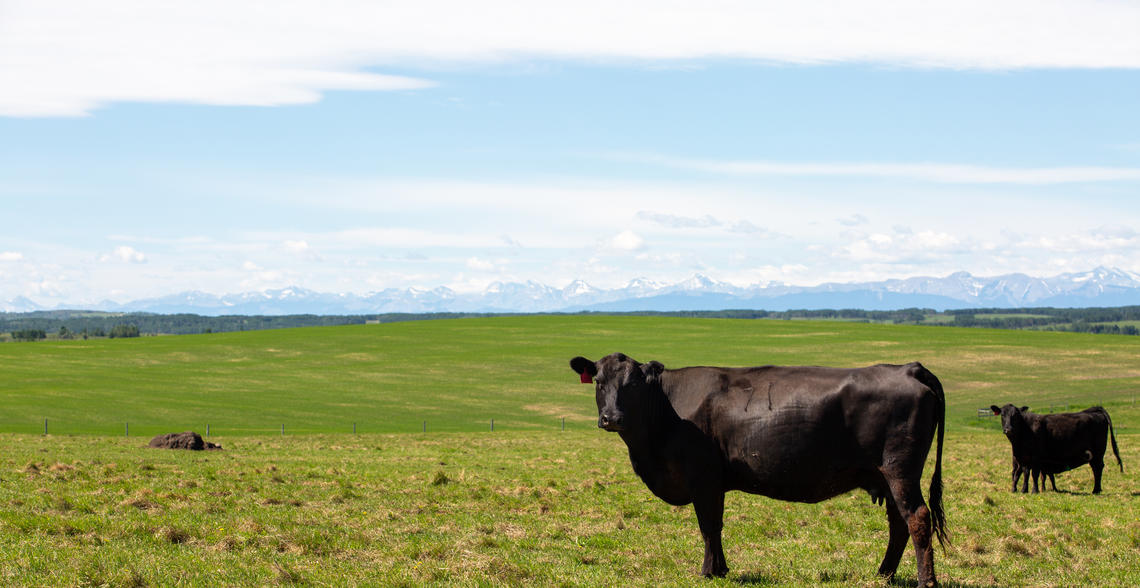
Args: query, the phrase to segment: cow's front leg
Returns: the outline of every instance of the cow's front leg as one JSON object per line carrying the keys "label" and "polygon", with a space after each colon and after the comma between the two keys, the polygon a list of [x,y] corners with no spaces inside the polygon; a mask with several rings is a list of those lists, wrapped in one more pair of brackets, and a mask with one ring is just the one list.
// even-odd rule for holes
{"label": "cow's front leg", "polygon": [[700,530],[704,541],[705,553],[700,574],[706,577],[725,577],[729,571],[723,552],[721,539],[723,520],[724,492],[720,491],[699,497],[693,501]]}
{"label": "cow's front leg", "polygon": [[893,498],[889,497],[886,501],[886,510],[889,526],[889,540],[887,550],[877,574],[889,579],[894,577],[910,536],[907,523],[900,514]]}

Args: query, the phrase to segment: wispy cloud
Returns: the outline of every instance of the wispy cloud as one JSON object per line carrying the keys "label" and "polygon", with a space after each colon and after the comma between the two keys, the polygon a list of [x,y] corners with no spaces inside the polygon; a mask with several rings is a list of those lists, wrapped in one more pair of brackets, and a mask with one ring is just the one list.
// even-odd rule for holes
{"label": "wispy cloud", "polygon": [[995,167],[946,163],[800,163],[769,161],[723,161],[672,157],[657,155],[614,155],[615,158],[715,174],[743,176],[842,177],[858,177],[905,180],[952,184],[998,184],[1043,185],[1090,182],[1140,181],[1140,168],[1118,167],[1072,166],[1023,168]]}
{"label": "wispy cloud", "polygon": [[856,213],[848,217],[838,219],[839,223],[844,226],[853,227],[867,224],[869,222],[868,218],[861,214]]}
{"label": "wispy cloud", "polygon": [[191,3],[160,3],[135,0],[61,0],[50,2],[12,0],[4,4],[0,41],[0,116],[81,116],[109,103],[131,101],[260,106],[311,103],[330,90],[416,90],[435,85],[429,78],[374,71],[385,68],[432,70],[438,67],[528,59],[638,61],[650,66],[708,59],[801,64],[872,63],[906,67],[1003,70],[1026,68],[1140,68],[1140,39],[1131,23],[1140,22],[1140,4],[1067,0],[1045,3],[1022,0],[995,3],[976,0],[914,4],[885,0],[839,3],[823,0],[745,3],[728,0],[671,3],[667,10],[651,0],[544,3],[523,11],[510,0],[489,0],[477,3],[443,0],[403,3],[294,1],[273,3],[269,12],[263,4],[207,0]]}
{"label": "wispy cloud", "polygon": [[692,229],[718,229],[733,233],[766,236],[775,236],[772,232],[749,221],[743,219],[732,221],[722,220],[711,215],[706,215],[699,217],[693,217],[647,211],[642,210],[636,214],[636,219],[653,223],[668,228],[681,230]]}

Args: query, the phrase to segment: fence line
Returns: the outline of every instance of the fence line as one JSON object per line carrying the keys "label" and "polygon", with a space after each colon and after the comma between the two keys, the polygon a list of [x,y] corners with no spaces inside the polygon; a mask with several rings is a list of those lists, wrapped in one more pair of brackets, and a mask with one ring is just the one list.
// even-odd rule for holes
{"label": "fence line", "polygon": [[[1044,405],[1034,406],[1030,405],[1030,412],[1042,411],[1037,414],[1052,414],[1060,412],[1070,412],[1072,407],[1085,405],[1085,403],[1076,404],[1070,403],[1060,403],[1054,402],[1048,404],[1048,413],[1043,412]],[[989,407],[977,408],[977,418],[988,418],[996,416]],[[1136,396],[1131,396],[1131,406],[1136,406]],[[1104,406],[1104,400],[1098,400],[1098,403],[1089,406]]]}
{"label": "fence line", "polygon": [[[51,420],[49,425],[49,418],[44,418],[42,436],[51,434],[64,435],[71,434],[112,435],[109,431],[105,433],[99,431],[99,427],[85,426],[67,427],[68,422],[57,419]],[[240,431],[236,435],[245,436],[277,433],[281,436],[288,436],[287,422],[275,427],[271,425],[266,427],[234,425],[229,431]],[[458,425],[451,423],[438,432],[447,432],[462,433],[484,431],[496,432],[496,419],[492,417],[485,421],[490,427],[480,429],[475,422],[469,422]],[[343,429],[338,426],[324,427],[317,427],[300,426],[293,430],[301,431],[297,435],[318,434],[348,434],[349,423],[345,423]],[[499,431],[535,431],[546,430],[534,421],[520,420],[521,426],[516,429],[508,426],[506,430],[501,426],[504,421],[500,419]],[[403,428],[386,425],[378,425],[379,429],[370,432],[374,434],[392,434],[414,432],[415,428]],[[136,436],[146,436],[150,434],[141,432],[165,428],[160,425],[152,426],[140,425],[136,419]],[[208,438],[220,431],[217,426],[206,422],[203,436]],[[560,431],[567,431],[566,416],[556,418],[553,428]],[[352,435],[360,434],[360,421],[350,422]],[[130,421],[123,421],[123,436],[131,437]],[[420,433],[429,433],[429,420],[421,420]],[[180,429],[185,425],[176,425],[164,429]]]}

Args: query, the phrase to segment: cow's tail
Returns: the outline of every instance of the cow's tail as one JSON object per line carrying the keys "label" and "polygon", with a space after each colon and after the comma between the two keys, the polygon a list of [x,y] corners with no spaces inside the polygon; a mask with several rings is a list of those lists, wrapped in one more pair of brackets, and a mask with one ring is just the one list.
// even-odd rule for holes
{"label": "cow's tail", "polygon": [[1121,473],[1123,473],[1123,465],[1119,453],[1110,416],[1108,414],[1107,410],[1103,410],[1108,422],[1112,449],[1118,463]]}
{"label": "cow's tail", "polygon": [[929,489],[928,504],[931,514],[932,530],[943,547],[950,545],[942,499],[943,491],[941,464],[945,424],[945,417],[946,401],[943,388],[938,378],[931,372],[918,364],[915,377],[932,391],[938,401],[938,420],[936,426],[937,431],[936,462]]}

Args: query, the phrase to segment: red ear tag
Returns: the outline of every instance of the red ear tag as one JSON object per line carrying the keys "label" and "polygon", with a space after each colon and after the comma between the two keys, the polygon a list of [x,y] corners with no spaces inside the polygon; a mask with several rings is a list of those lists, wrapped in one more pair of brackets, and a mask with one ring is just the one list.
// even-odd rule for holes
{"label": "red ear tag", "polygon": [[593,383],[589,372],[584,371],[580,374],[581,378],[581,383],[588,384]]}

